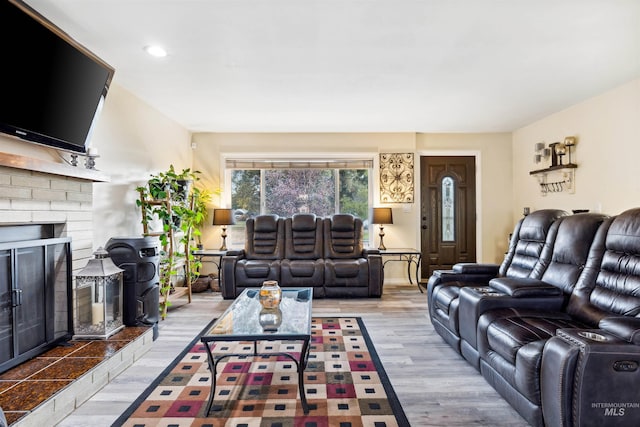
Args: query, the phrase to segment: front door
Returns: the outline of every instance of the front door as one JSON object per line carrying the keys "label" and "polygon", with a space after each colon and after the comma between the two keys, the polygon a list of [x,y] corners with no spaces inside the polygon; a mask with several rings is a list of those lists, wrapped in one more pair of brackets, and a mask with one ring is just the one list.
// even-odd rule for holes
{"label": "front door", "polygon": [[475,171],[475,156],[421,156],[421,175],[420,179],[421,203],[421,243],[422,259],[421,278],[426,281],[436,269],[450,269],[457,262],[476,262],[476,220]]}

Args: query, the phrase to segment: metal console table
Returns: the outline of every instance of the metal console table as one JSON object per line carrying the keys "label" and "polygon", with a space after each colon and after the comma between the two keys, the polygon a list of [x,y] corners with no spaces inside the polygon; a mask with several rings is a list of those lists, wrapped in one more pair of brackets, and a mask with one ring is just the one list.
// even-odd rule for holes
{"label": "metal console table", "polygon": [[412,265],[415,265],[414,274],[415,272],[415,280],[419,290],[423,292],[420,282],[419,271],[422,256],[421,252],[413,248],[388,248],[380,251],[380,255],[383,257],[391,257],[391,258],[383,261],[383,268],[386,263],[392,261],[401,261],[407,263],[407,272],[410,284],[413,284],[412,277]]}
{"label": "metal console table", "polygon": [[[222,264],[222,258],[226,255],[227,251],[226,250],[208,249],[200,249],[192,251],[193,256],[198,257],[201,262],[210,262],[215,264],[217,268],[218,273],[217,280],[218,278],[218,283],[221,287],[222,285],[221,275],[222,269],[221,262]],[[210,260],[204,261],[203,258],[213,258]]]}

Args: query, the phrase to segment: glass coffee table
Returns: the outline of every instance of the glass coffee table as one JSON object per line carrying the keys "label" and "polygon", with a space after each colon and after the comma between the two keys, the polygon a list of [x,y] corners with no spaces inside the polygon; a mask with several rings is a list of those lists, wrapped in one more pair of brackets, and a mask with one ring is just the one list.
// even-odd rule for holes
{"label": "glass coffee table", "polygon": [[[298,377],[298,386],[303,410],[306,415],[309,411],[304,388],[304,370],[307,364],[310,349],[312,301],[313,293],[311,288],[298,288],[294,289],[282,289],[282,301],[277,309],[264,309],[259,301],[259,289],[245,289],[233,302],[223,314],[201,338],[207,352],[209,368],[212,376],[211,387],[206,413],[208,415],[211,409],[215,395],[218,363],[225,358],[241,356],[283,356],[295,361]],[[301,352],[277,352],[259,351],[258,343],[262,341],[297,341],[302,342]],[[228,353],[215,351],[221,342],[253,342],[253,350],[249,353]]]}

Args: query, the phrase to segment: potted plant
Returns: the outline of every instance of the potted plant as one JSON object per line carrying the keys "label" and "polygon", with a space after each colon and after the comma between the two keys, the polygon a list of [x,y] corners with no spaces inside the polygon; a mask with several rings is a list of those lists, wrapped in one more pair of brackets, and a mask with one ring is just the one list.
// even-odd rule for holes
{"label": "potted plant", "polygon": [[[171,164],[168,170],[151,175],[146,186],[141,186],[135,189],[140,193],[140,197],[137,201],[137,205],[141,206],[142,200],[149,199],[158,200],[171,200],[176,206],[188,204],[188,199],[193,183],[199,179],[199,171],[194,171],[189,168],[185,168],[181,172],[177,172],[172,164]],[[142,222],[148,224],[151,219],[149,216],[155,215],[162,220],[166,227],[167,224],[175,229],[181,229],[180,214],[169,214],[166,208],[161,205],[156,205],[145,219],[144,217]]]}
{"label": "potted plant", "polygon": [[212,194],[211,190],[194,187],[192,194],[192,209],[194,212],[193,220],[191,224],[193,230],[192,237],[196,242],[196,249],[204,249],[201,240],[202,232],[201,228],[202,226],[208,218],[208,206],[212,199]]}
{"label": "potted plant", "polygon": [[147,186],[144,190],[148,191],[148,195],[155,200],[162,200],[166,199],[169,193],[169,188],[166,182],[158,175],[153,175],[148,181]]}
{"label": "potted plant", "polygon": [[[165,318],[170,301],[168,297],[174,290],[173,282],[177,272],[177,267],[180,257],[185,257],[187,274],[184,280],[190,280],[191,254],[187,243],[191,238],[194,221],[198,222],[198,213],[193,211],[190,204],[190,193],[193,182],[199,180],[199,172],[186,168],[178,173],[171,164],[167,170],[151,175],[146,185],[137,187],[139,197],[136,201],[137,206],[142,208],[142,216],[141,220],[145,235],[153,234],[158,236],[161,247],[160,251],[161,257],[159,269],[160,270],[161,318]],[[161,230],[152,230],[156,218],[161,222]],[[180,236],[179,241],[183,245],[178,245],[174,237]],[[181,248],[186,248],[186,253],[180,253]]]}
{"label": "potted plant", "polygon": [[198,279],[200,269],[202,265],[200,261],[199,257],[193,255],[193,251],[202,248],[200,243],[201,232],[201,228],[208,216],[208,203],[212,200],[212,195],[211,191],[194,186],[191,191],[190,198],[190,202],[188,206],[181,206],[177,207],[181,220],[181,225],[182,235],[181,242],[184,246],[185,250],[185,256],[189,265],[189,270],[190,278],[192,282]]}
{"label": "potted plant", "polygon": [[194,171],[189,168],[185,168],[181,172],[177,172],[172,164],[171,164],[168,170],[160,172],[156,174],[152,174],[147,183],[146,189],[151,197],[156,200],[162,200],[168,198],[175,202],[187,202],[192,184],[199,179],[199,171]]}
{"label": "potted plant", "polygon": [[166,172],[159,174],[162,180],[168,184],[170,198],[175,202],[187,203],[191,188],[194,182],[199,180],[199,171],[193,171],[189,168],[184,169],[178,173],[172,164]]}
{"label": "potted plant", "polygon": [[193,251],[197,249],[201,234],[201,228],[208,216],[208,204],[211,200],[213,192],[196,186],[200,178],[200,172],[187,168],[178,173],[171,164],[168,170],[151,176],[146,185],[136,188],[140,195],[136,202],[138,206],[144,206],[142,221],[146,234],[152,222],[156,218],[162,220],[162,231],[156,233],[159,237],[162,246],[161,255],[160,276],[161,308],[162,318],[166,317],[166,311],[170,302],[167,296],[174,291],[172,277],[176,276],[178,263],[183,257],[185,264],[185,277],[187,288],[198,278],[202,264],[199,257],[193,255]]}

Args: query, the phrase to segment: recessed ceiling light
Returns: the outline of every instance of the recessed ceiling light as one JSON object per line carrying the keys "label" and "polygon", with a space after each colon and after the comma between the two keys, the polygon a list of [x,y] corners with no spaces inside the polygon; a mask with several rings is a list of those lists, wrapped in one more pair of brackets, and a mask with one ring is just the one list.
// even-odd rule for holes
{"label": "recessed ceiling light", "polygon": [[149,45],[144,47],[145,51],[152,56],[157,57],[163,57],[167,56],[167,51],[162,47],[158,45]]}

